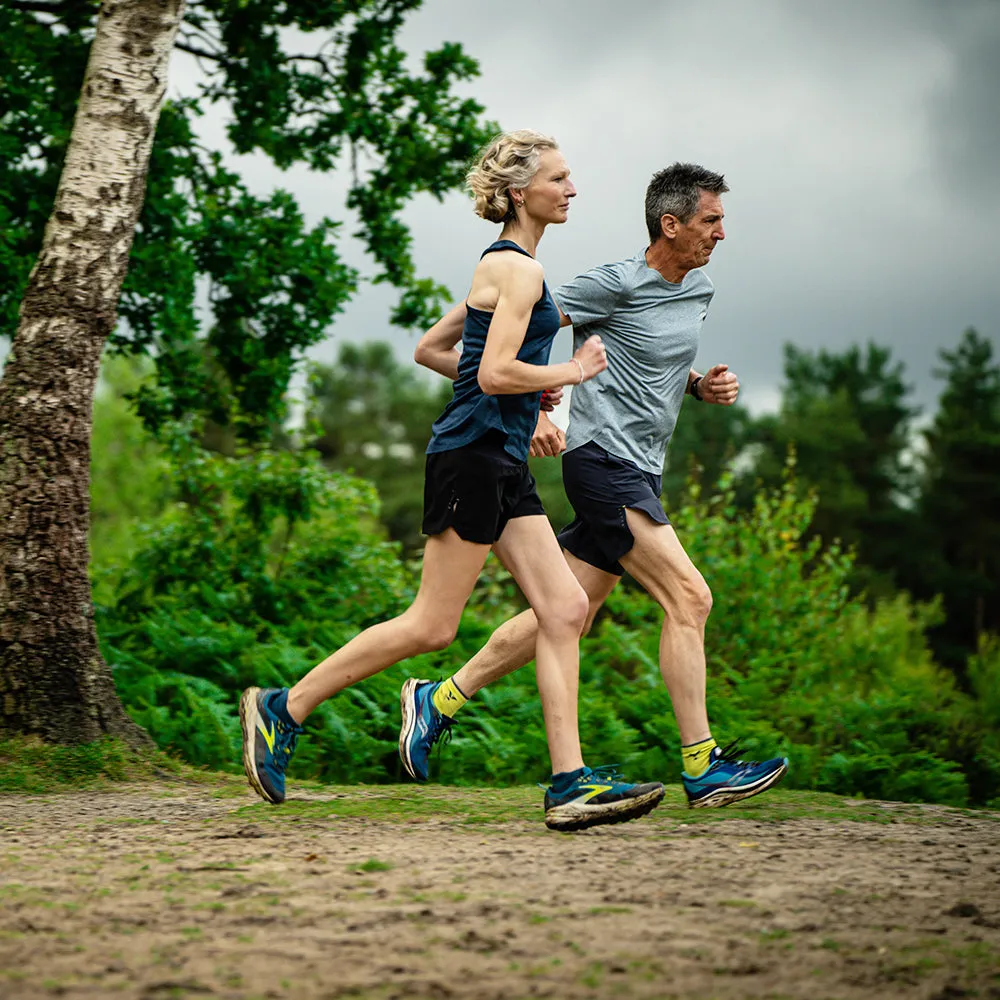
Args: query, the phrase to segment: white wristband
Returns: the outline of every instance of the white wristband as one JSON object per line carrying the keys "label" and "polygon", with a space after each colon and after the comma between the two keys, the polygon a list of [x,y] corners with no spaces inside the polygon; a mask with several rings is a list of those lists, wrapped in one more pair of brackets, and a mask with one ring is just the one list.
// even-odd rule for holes
{"label": "white wristband", "polygon": [[570,360],[576,364],[580,372],[580,376],[577,384],[582,384],[585,378],[585,374],[584,369],[581,362],[577,358],[573,357]]}

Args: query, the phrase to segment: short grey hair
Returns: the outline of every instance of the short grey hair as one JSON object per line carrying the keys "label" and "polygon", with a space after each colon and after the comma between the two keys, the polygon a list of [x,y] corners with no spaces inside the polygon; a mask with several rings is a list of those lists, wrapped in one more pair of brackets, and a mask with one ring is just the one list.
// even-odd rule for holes
{"label": "short grey hair", "polygon": [[645,205],[646,223],[651,243],[656,241],[662,234],[660,219],[664,214],[674,215],[681,223],[687,223],[697,210],[702,190],[719,195],[728,192],[729,188],[723,176],[696,164],[678,162],[654,174],[646,190]]}

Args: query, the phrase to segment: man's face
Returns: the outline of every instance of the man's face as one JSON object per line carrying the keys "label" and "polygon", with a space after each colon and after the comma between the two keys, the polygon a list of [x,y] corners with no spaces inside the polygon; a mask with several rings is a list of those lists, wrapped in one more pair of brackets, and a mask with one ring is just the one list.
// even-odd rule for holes
{"label": "man's face", "polygon": [[725,238],[723,223],[724,215],[721,198],[718,194],[701,191],[698,207],[686,224],[675,220],[675,235],[673,241],[673,250],[679,262],[689,269],[702,267],[708,263],[717,242]]}

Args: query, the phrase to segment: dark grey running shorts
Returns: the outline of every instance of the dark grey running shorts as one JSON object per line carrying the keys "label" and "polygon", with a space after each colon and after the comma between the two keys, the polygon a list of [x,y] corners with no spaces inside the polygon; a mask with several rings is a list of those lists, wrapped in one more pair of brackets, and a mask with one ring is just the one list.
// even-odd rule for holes
{"label": "dark grey running shorts", "polygon": [[489,545],[498,540],[509,521],[518,517],[546,514],[537,493],[535,481],[525,462],[521,462],[504,450],[505,434],[491,430],[483,437],[462,448],[429,454],[426,458],[423,533],[432,537],[452,527],[463,540]]}
{"label": "dark grey running shorts", "polygon": [[668,525],[670,521],[660,501],[663,477],[642,470],[632,462],[613,456],[596,443],[590,442],[563,454],[562,469],[565,492],[576,514],[576,519],[557,536],[561,546],[583,561],[610,574],[622,575],[625,571],[618,560],[633,547],[634,539],[626,521],[625,509],[640,509],[657,523]]}

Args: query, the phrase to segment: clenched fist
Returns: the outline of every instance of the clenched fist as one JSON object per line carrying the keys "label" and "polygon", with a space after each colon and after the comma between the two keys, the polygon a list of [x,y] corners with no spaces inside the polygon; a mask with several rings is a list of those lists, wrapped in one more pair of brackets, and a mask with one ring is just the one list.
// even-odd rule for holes
{"label": "clenched fist", "polygon": [[606,369],[608,364],[606,350],[600,337],[595,334],[586,340],[573,356],[574,360],[579,363],[582,371],[581,381],[587,381]]}
{"label": "clenched fist", "polygon": [[698,390],[704,402],[728,406],[734,405],[738,396],[740,386],[737,376],[729,370],[728,365],[720,364],[709,369],[698,384]]}

